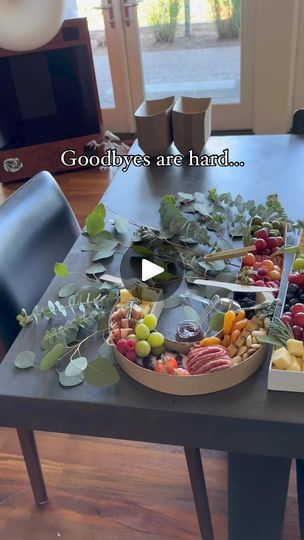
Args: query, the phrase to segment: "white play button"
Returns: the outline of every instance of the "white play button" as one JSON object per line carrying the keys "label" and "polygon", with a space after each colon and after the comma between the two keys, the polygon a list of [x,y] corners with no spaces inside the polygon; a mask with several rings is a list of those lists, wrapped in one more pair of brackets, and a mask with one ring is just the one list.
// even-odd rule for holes
{"label": "white play button", "polygon": [[155,264],[148,260],[144,259],[142,259],[142,281],[146,281],[164,272],[164,268],[161,267]]}

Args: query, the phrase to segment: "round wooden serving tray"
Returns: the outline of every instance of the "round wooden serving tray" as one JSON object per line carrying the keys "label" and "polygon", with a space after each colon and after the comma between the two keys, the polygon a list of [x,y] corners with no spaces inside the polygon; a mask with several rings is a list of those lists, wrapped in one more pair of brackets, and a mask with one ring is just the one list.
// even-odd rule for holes
{"label": "round wooden serving tray", "polygon": [[[232,387],[242,382],[252,375],[260,366],[264,360],[267,347],[264,345],[254,354],[239,364],[227,369],[218,372],[200,375],[178,376],[159,373],[154,372],[139,366],[126,358],[113,346],[115,358],[120,366],[128,375],[141,384],[147,387],[164,393],[185,396],[200,395],[212,393]],[[168,349],[172,350],[172,341]]]}

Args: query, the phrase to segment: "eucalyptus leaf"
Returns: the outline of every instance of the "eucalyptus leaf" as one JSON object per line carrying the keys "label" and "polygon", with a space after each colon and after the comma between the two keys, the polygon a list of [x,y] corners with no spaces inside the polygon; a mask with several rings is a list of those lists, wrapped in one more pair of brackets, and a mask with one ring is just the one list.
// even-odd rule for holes
{"label": "eucalyptus leaf", "polygon": [[105,230],[104,230],[91,240],[93,244],[94,243],[99,243],[100,241],[107,240],[114,240],[115,238],[115,237],[112,232]]}
{"label": "eucalyptus leaf", "polygon": [[115,361],[113,349],[114,348],[110,346],[106,340],[99,348],[98,353],[100,356],[105,358],[110,362],[113,364]]}
{"label": "eucalyptus leaf", "polygon": [[192,194],[190,194],[182,192],[178,192],[177,195],[182,201],[186,201],[188,202],[193,201],[195,200],[195,196]]}
{"label": "eucalyptus leaf", "polygon": [[[83,302],[92,301],[96,299],[101,293],[101,288],[96,287],[92,286],[82,286],[78,292],[77,296],[77,300]],[[76,302],[76,297],[75,300]]]}
{"label": "eucalyptus leaf", "polygon": [[133,244],[132,247],[133,251],[134,251],[140,255],[145,256],[143,257],[148,257],[152,255],[153,253],[153,251],[147,247],[146,246],[136,245]]}
{"label": "eucalyptus leaf", "polygon": [[105,219],[106,215],[106,209],[104,205],[105,204],[100,203],[93,209],[92,214],[96,214],[100,215],[103,220]]}
{"label": "eucalyptus leaf", "polygon": [[128,233],[129,229],[129,224],[127,220],[124,217],[120,216],[115,216],[114,222],[114,226],[118,234],[124,234]]}
{"label": "eucalyptus leaf", "polygon": [[75,294],[79,286],[77,283],[67,283],[59,290],[58,294],[59,298],[65,298],[69,297],[74,294]]}
{"label": "eucalyptus leaf", "polygon": [[177,279],[177,276],[176,276],[169,272],[164,271],[164,272],[161,273],[154,278],[156,283],[161,283],[169,281],[173,279]]}
{"label": "eucalyptus leaf", "polygon": [[16,357],[14,364],[17,368],[22,369],[28,369],[33,367],[34,366],[35,358],[36,356],[34,352],[30,351],[24,351],[19,353]]}
{"label": "eucalyptus leaf", "polygon": [[84,377],[83,373],[77,376],[71,377],[73,376],[67,376],[64,371],[59,374],[59,381],[62,386],[67,387],[74,387],[79,385],[83,383],[84,379]]}
{"label": "eucalyptus leaf", "polygon": [[182,303],[180,296],[176,294],[169,297],[164,300],[164,309],[173,309],[181,305]]}
{"label": "eucalyptus leaf", "polygon": [[108,329],[109,323],[109,318],[110,314],[109,312],[107,313],[103,312],[98,318],[98,330],[101,331],[105,331]]}
{"label": "eucalyptus leaf", "polygon": [[199,322],[200,320],[200,314],[190,306],[184,306],[183,311],[185,320],[191,320],[189,321]]}
{"label": "eucalyptus leaf", "polygon": [[99,252],[102,251],[113,251],[115,248],[119,243],[119,242],[116,238],[110,239],[105,238],[100,240],[96,243],[96,247],[95,251]]}
{"label": "eucalyptus leaf", "polygon": [[42,359],[40,365],[40,370],[45,371],[49,370],[55,366],[59,360],[63,355],[66,349],[66,346],[62,343],[57,343]]}
{"label": "eucalyptus leaf", "polygon": [[106,387],[111,386],[118,383],[119,379],[119,375],[117,370],[113,365],[107,358],[99,357],[89,363],[84,373],[85,381],[89,384],[99,387]]}
{"label": "eucalyptus leaf", "polygon": [[198,265],[207,271],[214,272],[219,272],[225,269],[226,265],[225,261],[224,260],[212,261],[209,262],[205,260],[201,260],[203,261],[199,261]]}
{"label": "eucalyptus leaf", "polygon": [[281,347],[286,345],[286,342],[285,344],[275,337],[270,335],[265,335],[267,336],[261,336],[257,338],[259,342],[259,343],[263,343]]}
{"label": "eucalyptus leaf", "polygon": [[105,267],[102,263],[98,263],[93,265],[88,269],[86,270],[86,274],[91,275],[99,274],[105,272]]}
{"label": "eucalyptus leaf", "polygon": [[92,261],[94,262],[112,257],[114,254],[115,253],[111,250],[107,250],[106,249],[99,251],[92,257]]}
{"label": "eucalyptus leaf", "polygon": [[91,252],[98,251],[97,244],[90,241],[86,241],[82,247],[81,246],[81,251],[86,252]]}
{"label": "eucalyptus leaf", "polygon": [[194,238],[179,236],[179,240],[184,243],[189,244],[197,244],[197,240],[193,239]]}
{"label": "eucalyptus leaf", "polygon": [[73,358],[67,366],[64,373],[68,377],[77,377],[82,374],[82,373],[86,368],[88,364],[86,357],[79,357],[77,358]]}
{"label": "eucalyptus leaf", "polygon": [[59,262],[56,262],[54,265],[54,271],[56,276],[62,278],[68,276],[70,272],[68,267],[63,263]]}
{"label": "eucalyptus leaf", "polygon": [[91,238],[96,236],[103,231],[105,224],[104,220],[99,212],[91,212],[86,219],[86,229],[88,234]]}
{"label": "eucalyptus leaf", "polygon": [[48,302],[48,307],[49,309],[52,313],[53,314],[55,315],[56,313],[56,308],[54,304],[50,299]]}
{"label": "eucalyptus leaf", "polygon": [[193,204],[193,207],[195,211],[200,213],[202,216],[207,217],[205,216],[210,216],[210,212],[212,211],[212,209],[210,210],[209,205],[204,204],[200,202],[197,202]]}
{"label": "eucalyptus leaf", "polygon": [[215,313],[210,319],[209,329],[214,331],[219,332],[223,329],[224,319],[225,314],[223,313]]}

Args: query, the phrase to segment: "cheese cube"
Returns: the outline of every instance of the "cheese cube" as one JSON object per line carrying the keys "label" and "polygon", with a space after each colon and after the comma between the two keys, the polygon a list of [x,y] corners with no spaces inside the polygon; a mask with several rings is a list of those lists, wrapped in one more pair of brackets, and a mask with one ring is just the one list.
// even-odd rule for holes
{"label": "cheese cube", "polygon": [[243,347],[246,341],[246,339],[242,336],[240,336],[235,343],[236,346],[240,348],[241,347]]}
{"label": "cheese cube", "polygon": [[127,303],[133,299],[135,299],[134,298],[130,292],[126,289],[121,289],[120,294],[120,302],[123,304]]}
{"label": "cheese cube", "polygon": [[292,357],[286,348],[282,347],[282,348],[275,350],[272,355],[272,363],[279,369],[284,370],[290,369],[290,368],[292,364]]}
{"label": "cheese cube", "polygon": [[143,317],[144,316],[150,313],[151,309],[150,305],[148,304],[141,304],[140,307],[143,313]]}
{"label": "cheese cube", "polygon": [[237,348],[234,344],[230,344],[227,349],[229,353],[232,358],[238,354],[238,346]]}
{"label": "cheese cube", "polygon": [[292,355],[292,360],[291,367],[288,369],[291,371],[301,371],[302,360],[298,359],[297,357]]}
{"label": "cheese cube", "polygon": [[303,342],[298,340],[293,339],[289,339],[287,342],[287,349],[290,354],[293,355],[297,356],[302,357],[304,356],[304,351]]}

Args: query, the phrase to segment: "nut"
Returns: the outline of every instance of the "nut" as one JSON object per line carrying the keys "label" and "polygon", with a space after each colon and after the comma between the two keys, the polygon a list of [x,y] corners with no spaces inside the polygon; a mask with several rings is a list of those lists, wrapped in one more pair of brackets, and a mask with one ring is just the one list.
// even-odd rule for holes
{"label": "nut", "polygon": [[253,336],[249,335],[246,340],[246,344],[248,348],[250,348],[252,344],[252,337]]}
{"label": "nut", "polygon": [[243,354],[247,352],[247,346],[245,345],[241,347],[238,352],[238,355],[242,356]]}
{"label": "nut", "polygon": [[255,350],[255,351],[261,348],[262,345],[258,343],[257,344],[253,344],[251,348]]}
{"label": "nut", "polygon": [[243,358],[239,355],[238,355],[234,357],[233,360],[234,364],[238,364],[242,362]]}

